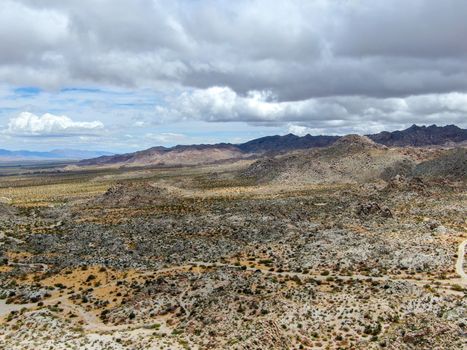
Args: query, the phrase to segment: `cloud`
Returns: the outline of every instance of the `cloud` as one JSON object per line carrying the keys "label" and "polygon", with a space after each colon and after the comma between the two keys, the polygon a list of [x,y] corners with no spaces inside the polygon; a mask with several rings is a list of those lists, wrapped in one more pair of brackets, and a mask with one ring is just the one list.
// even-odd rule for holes
{"label": "cloud", "polygon": [[297,135],[304,132],[321,131],[331,133],[351,131],[380,131],[386,128],[399,128],[407,124],[418,123],[435,123],[439,121],[464,125],[467,111],[467,94],[463,93],[432,94],[393,98],[381,98],[358,96],[348,96],[315,98],[298,101],[280,101],[270,92],[251,91],[244,95],[239,95],[229,87],[212,87],[207,89],[198,89],[183,93],[166,101],[167,105],[163,107],[157,107],[156,114],[162,118],[178,120],[196,119],[211,122],[246,122],[257,125],[275,125],[287,122]]}
{"label": "cloud", "polygon": [[188,139],[190,138],[186,135],[178,133],[157,133],[159,134],[152,133],[148,133],[144,135],[146,139],[150,139],[164,144],[182,142]]}
{"label": "cloud", "polygon": [[158,115],[180,119],[196,118],[213,122],[242,121],[258,123],[272,123],[290,120],[319,119],[325,119],[332,115],[338,115],[343,113],[341,106],[333,103],[314,99],[299,101],[290,101],[284,102],[278,101],[270,91],[250,91],[245,95],[240,95],[228,87],[212,87],[207,89],[198,89],[183,93],[176,97],[168,100],[169,107],[157,107],[156,111]]}
{"label": "cloud", "polygon": [[0,11],[0,79],[11,84],[34,85],[46,88],[82,85],[96,85],[156,88],[162,90],[168,87],[205,89],[214,86],[227,86],[241,95],[253,91],[270,91],[281,101],[303,100],[318,97],[357,95],[388,98],[420,94],[467,92],[467,44],[458,38],[467,37],[467,25],[463,15],[467,10],[467,1],[440,2],[435,0],[393,1],[364,1],[360,3],[349,1],[262,0],[226,2],[213,1],[189,2],[184,0],[164,1],[120,1],[103,0],[58,1],[5,0]]}
{"label": "cloud", "polygon": [[37,9],[29,7],[17,2],[7,0],[2,3],[0,11],[0,64],[5,65],[9,64],[14,65],[24,65],[39,69],[44,67],[47,63],[53,63],[52,53],[55,48],[65,45],[68,34],[68,17],[52,8]]}
{"label": "cloud", "polygon": [[[145,133],[154,135],[148,142],[172,142],[165,133],[190,135],[199,131],[209,122],[226,131],[235,123],[245,128],[236,135],[252,137],[291,128],[297,132],[324,133],[372,132],[397,129],[413,124],[452,123],[465,127],[467,84],[467,41],[457,39],[467,37],[467,2],[459,0],[445,2],[436,0],[390,1],[267,0],[207,1],[165,0],[71,0],[67,1],[3,0],[0,9],[0,97],[0,122],[10,135],[67,135],[96,134],[104,129],[74,121],[48,122],[47,126],[6,126],[11,115],[28,110],[41,114],[50,111],[58,115],[82,115],[105,124],[106,134],[100,132],[101,142],[111,142],[123,150],[127,134],[134,135],[132,147],[141,147]],[[200,130],[182,129],[192,121]]]}
{"label": "cloud", "polygon": [[245,141],[244,139],[232,138],[227,139],[215,134],[211,135],[192,135],[179,133],[165,132],[158,133],[146,133],[144,136],[144,140],[147,142],[152,142],[151,146],[153,146],[154,142],[158,145],[170,146],[192,144],[211,144],[223,142],[232,142]]}
{"label": "cloud", "polygon": [[9,134],[19,136],[42,136],[46,137],[55,136],[65,136],[88,135],[104,128],[103,123],[99,121],[85,122],[78,122],[73,120],[66,116],[58,116],[47,113],[40,116],[27,112],[22,112],[17,116],[9,120],[6,132]]}

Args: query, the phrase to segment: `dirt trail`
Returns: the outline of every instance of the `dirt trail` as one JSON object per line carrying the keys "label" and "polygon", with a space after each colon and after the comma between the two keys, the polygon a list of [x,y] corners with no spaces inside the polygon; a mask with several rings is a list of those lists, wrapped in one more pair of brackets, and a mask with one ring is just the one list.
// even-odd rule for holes
{"label": "dirt trail", "polygon": [[12,262],[8,262],[8,266],[22,266],[36,268],[38,267],[44,272],[48,271],[49,267],[47,264],[41,263],[26,263]]}
{"label": "dirt trail", "polygon": [[[74,303],[69,300],[65,297],[59,299],[62,301],[61,306],[79,315],[79,316],[84,322],[83,328],[91,332],[103,332],[122,331],[126,331],[139,329],[144,330],[148,332],[153,332],[153,330],[143,328],[152,324],[150,322],[132,323],[116,325],[108,325],[103,322],[93,313],[88,311],[82,306]],[[168,328],[162,322],[161,324],[162,328],[167,332],[169,332]],[[163,322],[167,316],[164,316],[157,320]]]}
{"label": "dirt trail", "polygon": [[467,275],[465,272],[464,268],[465,252],[465,248],[467,244],[467,239],[460,243],[458,248],[457,259],[455,267],[456,273],[460,276],[460,280],[462,284],[467,285]]}
{"label": "dirt trail", "polygon": [[[402,277],[388,276],[381,277],[353,274],[355,275],[327,275],[327,276],[312,274],[308,274],[297,272],[284,271],[282,272],[265,270],[257,267],[243,266],[243,269],[254,272],[258,271],[261,273],[278,276],[297,277],[305,279],[310,278],[315,280],[324,281],[328,280],[330,278],[334,278],[345,281],[352,280],[366,280],[386,282],[391,281],[403,281],[412,283],[421,286],[433,283],[433,280],[427,279],[406,278]],[[221,263],[217,262],[217,263],[191,261],[190,264],[207,267],[227,267],[241,269],[242,267],[237,265]],[[449,294],[458,294],[458,292],[451,290],[451,283],[456,281],[445,280],[447,281],[439,281],[442,288]]]}
{"label": "dirt trail", "polygon": [[19,311],[24,308],[29,308],[34,306],[37,304],[8,304],[7,305],[6,300],[2,299],[1,301],[0,299],[0,318],[7,316],[10,312],[15,311]]}

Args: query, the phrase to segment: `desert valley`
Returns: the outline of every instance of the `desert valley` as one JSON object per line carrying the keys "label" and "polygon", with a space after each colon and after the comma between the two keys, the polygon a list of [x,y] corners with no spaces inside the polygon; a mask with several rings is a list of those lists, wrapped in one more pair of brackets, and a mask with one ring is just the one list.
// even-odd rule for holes
{"label": "desert valley", "polygon": [[0,349],[424,349],[460,349],[466,346],[467,322],[465,249],[467,241],[467,163],[467,130],[454,127],[412,127],[403,131],[364,136],[320,137],[286,135],[255,140],[241,145],[228,144],[156,148],[131,154],[109,156],[43,168],[4,166],[0,171]]}

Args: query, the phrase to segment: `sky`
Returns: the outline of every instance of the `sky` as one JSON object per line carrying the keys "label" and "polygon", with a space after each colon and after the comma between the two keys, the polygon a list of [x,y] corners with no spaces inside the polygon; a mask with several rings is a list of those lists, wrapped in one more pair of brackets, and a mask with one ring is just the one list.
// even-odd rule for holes
{"label": "sky", "polygon": [[0,148],[39,150],[70,148],[127,152],[159,145],[228,142],[237,143],[268,135],[293,133],[299,135],[369,133],[406,128],[411,125],[452,124],[467,128],[467,0],[289,0],[285,1],[265,0],[2,0],[0,6]]}

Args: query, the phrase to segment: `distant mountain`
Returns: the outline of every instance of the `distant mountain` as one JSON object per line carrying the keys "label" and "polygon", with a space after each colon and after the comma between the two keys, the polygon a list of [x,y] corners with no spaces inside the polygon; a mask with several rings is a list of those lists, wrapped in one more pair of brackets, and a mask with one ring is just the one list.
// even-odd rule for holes
{"label": "distant mountain", "polygon": [[113,156],[105,156],[93,159],[80,161],[78,164],[83,166],[90,165],[109,165],[128,166],[165,165],[173,166],[174,165],[188,165],[205,164],[232,159],[248,157],[248,154],[244,152],[235,145],[227,144],[216,144],[214,145],[202,145],[176,146],[171,148],[159,147],[154,147],[143,151]]}
{"label": "distant mountain", "polygon": [[[427,126],[429,127],[413,125],[405,130],[389,132],[385,131],[380,133],[366,136],[375,142],[387,146],[396,146],[400,147],[411,146],[418,146],[441,145],[448,143],[459,143],[467,140],[467,129],[462,129],[454,125],[448,125],[443,127],[439,127],[435,125]],[[307,135],[300,137],[292,134],[288,134],[283,136],[269,136],[256,139],[237,145],[242,151],[250,153],[262,153],[273,152],[282,153],[287,151],[319,147],[326,147],[334,143],[341,136],[331,136],[321,135],[315,136]]]}
{"label": "distant mountain", "polygon": [[22,150],[17,151],[13,151],[2,149],[0,149],[0,159],[8,160],[11,159],[48,159],[53,157],[53,155],[49,152],[37,152]]}
{"label": "distant mountain", "polygon": [[24,150],[12,151],[10,150],[0,149],[0,161],[10,161],[33,160],[79,160],[93,157],[97,157],[105,155],[112,155],[114,154],[109,152],[103,151],[89,151],[85,150],[65,149],[58,149],[46,152],[40,152]]}
{"label": "distant mountain", "polygon": [[68,149],[57,149],[50,151],[50,153],[57,156],[58,157],[69,159],[85,159],[93,157],[107,156],[111,156],[115,154],[115,153],[104,151],[90,151],[86,150]]}
{"label": "distant mountain", "polygon": [[[307,135],[302,137],[291,134],[281,136],[277,135],[259,138],[240,144],[233,144],[223,143],[211,145],[181,145],[169,148],[160,146],[137,152],[110,156],[103,156],[98,158],[83,160],[77,165],[88,166],[134,166],[157,165],[188,165],[213,163],[227,160],[278,154],[296,150],[327,147],[343,137],[321,135],[317,136]],[[382,132],[378,134],[368,135],[355,144],[361,144],[362,140],[372,141],[386,146],[396,146],[400,147],[413,146],[442,145],[448,143],[455,143],[467,141],[467,130],[451,125],[440,127],[434,125],[427,127],[414,125],[406,130],[390,132]],[[348,143],[342,143],[342,147]]]}
{"label": "distant mountain", "polygon": [[405,130],[389,132],[385,131],[380,133],[371,135],[367,135],[369,138],[378,143],[388,146],[396,146],[400,147],[409,146],[417,146],[442,145],[450,142],[459,143],[467,140],[467,129],[462,129],[454,125],[448,125],[443,127],[439,127],[435,125],[427,126],[429,127],[413,125]]}
{"label": "distant mountain", "polygon": [[233,159],[238,159],[261,155],[261,154],[282,153],[294,150],[318,147],[324,147],[329,145],[336,141],[339,137],[335,136],[314,136],[308,135],[301,137],[291,134],[283,136],[268,136],[237,145],[225,143],[210,145],[180,145],[169,148],[159,146],[145,150],[126,154],[111,156],[107,156],[81,161],[78,165],[108,165],[131,166],[158,165],[185,165],[206,164]]}

